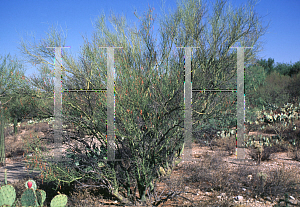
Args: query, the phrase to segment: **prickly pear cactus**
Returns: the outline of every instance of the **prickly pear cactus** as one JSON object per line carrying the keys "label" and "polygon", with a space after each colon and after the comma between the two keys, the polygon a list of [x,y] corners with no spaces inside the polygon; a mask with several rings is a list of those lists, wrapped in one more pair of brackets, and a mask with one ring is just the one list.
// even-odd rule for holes
{"label": "prickly pear cactus", "polygon": [[66,206],[67,202],[67,196],[63,194],[59,194],[61,195],[56,195],[51,201],[50,206],[53,207],[62,207]]}
{"label": "prickly pear cactus", "polygon": [[[279,123],[286,127],[292,125],[294,131],[297,130],[297,126],[293,123],[297,120],[300,120],[300,104],[298,105],[294,105],[290,103],[286,103],[288,104],[285,104],[281,107],[274,106],[273,109],[268,112],[264,109],[261,111],[256,111],[257,119],[255,122],[256,123],[247,121],[250,125],[255,124],[256,126],[260,126],[259,129],[265,129],[266,125],[273,126],[274,126],[275,123]],[[271,146],[274,144],[278,144],[281,142],[282,138],[281,134],[277,134],[277,135],[270,137],[264,137],[260,135],[259,137],[251,136],[246,135],[245,145],[246,147],[250,147],[254,145],[254,140],[258,140],[262,141],[264,146]],[[296,144],[296,140],[291,138],[290,143],[295,146]]]}
{"label": "prickly pear cactus", "polygon": [[5,185],[7,185],[7,169],[5,169]]}
{"label": "prickly pear cactus", "polygon": [[0,206],[5,205],[7,205],[12,206],[15,201],[16,197],[16,193],[14,187],[11,185],[5,185],[0,188]]}
{"label": "prickly pear cactus", "polygon": [[[278,122],[292,123],[296,120],[299,120],[300,118],[300,103],[299,106],[294,106],[293,104],[289,103],[286,104],[284,104],[282,108],[275,108],[275,110],[274,111],[270,110],[270,112],[268,112],[265,110],[263,110],[259,112],[258,113],[257,121],[255,121],[255,124],[259,125],[263,123],[270,123],[270,124]],[[248,122],[251,124],[252,124],[252,122]]]}
{"label": "prickly pear cactus", "polygon": [[[25,186],[28,190],[30,187],[30,189],[37,190],[37,186],[35,181],[33,180],[28,180],[25,184]],[[30,186],[29,182],[30,183],[31,181],[31,187]]]}
{"label": "prickly pear cactus", "polygon": [[35,192],[35,190],[34,190],[30,188],[31,189],[26,189],[23,194],[22,193],[21,200],[22,206],[38,206],[37,198]]}
{"label": "prickly pear cactus", "polygon": [[[43,206],[44,203],[46,198],[46,192],[43,190],[37,189],[36,182],[32,180],[28,180],[25,184],[27,188],[24,192],[21,197],[21,202],[22,206],[35,206],[35,207],[39,206]],[[11,185],[5,185],[0,188],[0,206],[14,206],[15,201],[16,199],[16,193],[14,187]],[[51,206],[55,207],[60,206],[66,206],[67,202],[67,196],[63,194],[54,197],[52,201],[51,202]]]}
{"label": "prickly pear cactus", "polygon": [[38,189],[36,192],[36,195],[39,206],[43,206],[43,204],[46,198],[46,192],[43,190]]}

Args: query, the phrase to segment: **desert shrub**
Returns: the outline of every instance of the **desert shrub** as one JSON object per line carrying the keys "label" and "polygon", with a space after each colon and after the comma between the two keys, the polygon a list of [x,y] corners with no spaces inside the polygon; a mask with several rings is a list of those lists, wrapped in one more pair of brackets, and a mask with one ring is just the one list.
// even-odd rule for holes
{"label": "desert shrub", "polygon": [[236,138],[235,136],[231,136],[229,137],[219,138],[215,139],[215,145],[228,152],[229,156],[233,154],[235,152],[236,148]]}
{"label": "desert shrub", "polygon": [[48,131],[50,127],[49,128],[49,124],[45,123],[41,123],[43,124],[40,124],[40,128],[41,132],[47,132]]}
{"label": "desert shrub", "polygon": [[291,101],[298,102],[298,98],[300,94],[299,91],[300,87],[299,85],[300,77],[300,73],[297,73],[299,74],[293,76],[287,87],[287,89],[290,93],[291,97],[293,97],[293,100],[289,100]]}
{"label": "desert shrub", "polygon": [[13,134],[13,128],[11,127],[6,127],[4,134],[5,137],[9,136]]}
{"label": "desert shrub", "polygon": [[70,204],[73,206],[101,206],[101,199],[95,197],[91,195],[91,193],[87,190],[89,189],[84,189],[84,190],[77,192],[72,193],[72,195],[70,199]]}
{"label": "desert shrub", "polygon": [[[263,150],[261,157],[261,161],[266,161],[271,159],[271,155],[275,153],[276,151],[277,153],[277,147],[269,146],[265,146],[264,145]],[[257,149],[253,148],[255,147],[250,147],[250,150],[248,154],[250,157],[256,161],[258,161],[258,153]]]}
{"label": "desert shrub", "polygon": [[[276,196],[281,195],[281,196],[286,192],[296,192],[299,190],[299,186],[294,184],[299,183],[299,179],[297,175],[298,172],[288,167],[283,164],[282,166],[277,168],[273,171],[272,171],[267,175],[266,184],[265,182],[264,188],[262,192],[266,196]],[[259,181],[257,176],[256,181]],[[258,184],[260,184],[256,182],[256,186]]]}
{"label": "desert shrub", "polygon": [[275,72],[269,75],[266,80],[267,82],[267,86],[265,86],[264,90],[266,97],[266,102],[269,103],[274,103],[280,105],[285,104],[287,99],[288,101],[290,97],[288,93],[286,93],[287,91],[287,85],[288,87],[290,80],[291,82],[291,78],[287,76],[279,75],[279,74]]}
{"label": "desert shrub", "polygon": [[262,161],[270,160],[271,158],[271,156],[274,152],[273,148],[269,146],[268,146],[264,147],[264,149],[262,155]]}
{"label": "desert shrub", "polygon": [[289,157],[296,161],[300,161],[300,151],[298,147],[294,147],[291,149],[290,150],[288,154],[288,158]]}
{"label": "desert shrub", "polygon": [[209,183],[209,185],[201,185],[202,190],[209,191],[213,189],[217,191],[224,190],[227,186],[228,188],[228,180],[230,176],[228,173],[224,173],[224,172],[228,172],[228,166],[222,161],[223,153],[216,153],[212,155],[206,155],[203,162],[200,163],[200,166],[193,165],[187,166],[187,169],[185,170],[186,174],[191,176],[189,176],[184,178],[184,182],[187,183],[192,183],[196,185],[198,184],[205,183]]}
{"label": "desert shrub", "polygon": [[34,131],[36,132],[40,132],[41,130],[40,126],[39,125],[35,125],[37,126],[34,126]]}
{"label": "desert shrub", "polygon": [[288,141],[282,140],[280,141],[279,142],[277,145],[276,144],[274,148],[278,151],[275,152],[287,152],[289,149],[291,145]]}

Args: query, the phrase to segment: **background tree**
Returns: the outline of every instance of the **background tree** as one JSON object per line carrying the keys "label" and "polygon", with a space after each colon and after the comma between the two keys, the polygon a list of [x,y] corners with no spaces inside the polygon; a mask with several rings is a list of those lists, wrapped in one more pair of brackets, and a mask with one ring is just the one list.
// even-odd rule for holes
{"label": "background tree", "polygon": [[[12,118],[14,125],[14,132],[17,133],[16,124],[24,119],[29,119],[36,118],[40,119],[44,118],[48,118],[53,115],[53,99],[53,89],[51,92],[51,87],[47,86],[45,82],[45,71],[41,71],[41,75],[40,79],[43,79],[39,81],[36,77],[32,78],[28,78],[22,75],[23,84],[17,86],[19,87],[13,90],[10,90],[9,95],[6,95],[6,98],[12,98],[11,103],[8,107],[9,119],[10,121]],[[45,86],[47,90],[42,92],[36,90],[37,86],[38,86],[43,90]]]}
{"label": "background tree", "polygon": [[[251,104],[256,106],[261,110],[263,106],[269,108],[268,105],[277,105],[279,106],[285,103],[290,102],[296,103],[298,99],[299,95],[297,92],[297,75],[299,71],[299,62],[292,64],[278,63],[275,65],[273,65],[275,59],[269,58],[268,61],[264,59],[258,60],[256,64],[263,68],[266,73],[263,77],[259,77],[261,73],[257,73],[258,75],[255,79],[253,76],[253,81],[258,80],[264,80],[262,84],[258,84],[261,86],[258,91],[254,90],[248,95],[253,96]],[[252,84],[248,82],[249,86]]]}
{"label": "background tree", "polygon": [[36,104],[32,101],[33,97],[28,97],[30,96],[24,97],[21,93],[17,93],[17,91],[14,91],[15,94],[10,97],[13,97],[11,104],[9,106],[9,115],[12,120],[13,118],[14,128],[14,133],[16,136],[17,130],[17,123],[23,120],[23,119],[27,119],[31,117],[31,118],[35,116],[36,110]]}
{"label": "background tree", "polygon": [[[255,55],[259,51],[260,47],[258,40],[264,31],[257,23],[258,19],[256,15],[252,13],[253,9],[252,0],[247,8],[240,8],[233,12],[230,7],[224,12],[226,1],[216,1],[214,6],[213,15],[208,21],[211,27],[210,33],[208,25],[202,24],[200,16],[190,16],[188,12],[197,10],[197,7],[192,6],[187,1],[185,5],[180,8],[181,15],[185,16],[185,24],[180,25],[176,45],[191,45],[201,47],[196,49],[192,60],[193,72],[192,76],[193,82],[193,89],[236,89],[237,68],[236,70],[237,59],[236,49],[229,49],[233,46],[243,46],[254,47],[251,49],[245,49],[245,60],[246,66],[255,62]],[[200,120],[203,127],[205,125],[209,128],[213,127],[219,130],[224,118],[216,122],[217,126],[212,126],[207,124],[208,120],[221,118],[231,116],[236,116],[236,105],[232,104],[236,97],[236,93],[213,93],[209,92],[204,94],[200,93],[193,93],[193,116],[195,120]],[[220,101],[230,96],[232,110],[233,114],[224,113],[220,115],[220,111],[225,109],[226,102]],[[236,119],[232,118],[230,125],[236,125]],[[192,23],[196,22],[197,28]],[[181,77],[184,75],[181,72]],[[200,31],[204,28],[206,30]]]}
{"label": "background tree", "polygon": [[293,64],[292,65],[290,69],[290,71],[288,75],[291,77],[296,76],[298,73],[299,75],[300,69],[300,61],[297,62]]}
{"label": "background tree", "polygon": [[277,63],[275,67],[275,69],[279,74],[287,76],[285,75],[289,75],[291,67],[291,65],[286,63]]}
{"label": "background tree", "polygon": [[300,73],[299,73],[295,75],[294,75],[289,82],[289,85],[287,87],[287,91],[289,92],[291,100],[290,98],[289,102],[291,103],[295,103],[293,104],[299,103],[300,91]]}
{"label": "background tree", "polygon": [[274,59],[270,58],[267,59],[269,60],[263,59],[261,59],[257,61],[257,65],[258,64],[262,67],[263,67],[266,72],[267,76],[268,75],[273,72],[275,68],[274,67]]}
{"label": "background tree", "polygon": [[12,102],[11,98],[12,100],[11,94],[14,94],[17,89],[18,91],[18,88],[23,87],[25,84],[21,77],[24,77],[24,70],[23,66],[16,58],[12,58],[10,54],[2,56],[0,56],[0,71],[1,75],[0,84],[0,95],[2,103],[2,119],[1,124],[3,125],[2,128],[2,132],[0,146],[0,151],[1,163],[4,164],[5,158],[5,146],[4,127],[4,123],[7,123],[10,117],[9,116],[9,112],[7,109]]}
{"label": "background tree", "polygon": [[[254,58],[258,48],[257,41],[262,34],[262,30],[251,6],[234,12],[229,9],[224,15],[224,1],[219,1],[215,4],[214,15],[208,19],[211,27],[203,22],[205,10],[202,2],[189,0],[179,4],[175,12],[161,19],[160,26],[161,44],[157,46],[151,32],[154,19],[151,10],[144,16],[139,30],[128,26],[123,17],[119,19],[112,14],[111,22],[116,27],[117,35],[109,31],[105,25],[105,18],[103,14],[96,23],[97,29],[92,43],[85,43],[81,53],[81,58],[78,62],[64,50],[63,61],[63,83],[74,88],[84,88],[88,85],[92,88],[105,88],[107,78],[105,74],[106,67],[106,49],[99,49],[100,46],[116,46],[124,48],[115,50],[115,64],[117,76],[116,93],[116,159],[123,159],[123,162],[110,162],[104,163],[100,160],[106,156],[102,149],[107,147],[106,142],[106,132],[104,119],[106,115],[105,94],[99,94],[93,98],[86,93],[67,94],[73,99],[65,99],[62,106],[70,108],[63,114],[69,116],[66,120],[72,121],[76,120],[81,129],[90,135],[94,136],[98,142],[87,143],[84,139],[74,138],[78,143],[82,143],[84,148],[76,148],[70,155],[73,162],[68,163],[70,172],[65,172],[66,166],[58,164],[54,167],[57,176],[47,176],[55,181],[68,182],[76,181],[82,184],[85,178],[90,178],[101,187],[106,186],[114,196],[124,202],[128,202],[128,198],[136,195],[129,189],[134,186],[139,192],[142,202],[146,199],[146,189],[156,186],[154,182],[158,175],[159,166],[166,168],[173,165],[176,152],[183,144],[183,114],[184,50],[178,49],[172,50],[173,46],[191,46],[200,47],[192,57],[194,89],[214,89],[228,87],[234,87],[236,79],[236,50],[228,50],[238,42],[244,46],[253,46],[253,49],[245,51],[245,62],[250,65],[250,60]],[[200,121],[219,116],[225,105],[221,100],[222,94],[204,94],[201,98],[195,94],[193,112],[201,113],[197,117]],[[23,52],[38,64],[42,62],[51,66],[54,54],[44,46],[64,46],[60,35],[52,32],[47,41],[28,50],[23,43]],[[95,99],[99,102],[91,104]]]}
{"label": "background tree", "polygon": [[245,114],[246,119],[252,122],[256,121],[256,115],[252,113],[252,109],[255,107],[262,109],[266,104],[261,98],[262,93],[259,93],[260,89],[261,88],[266,85],[266,76],[267,78],[266,71],[263,67],[257,64],[255,66],[255,64],[250,66],[245,69],[245,98],[246,112],[246,116]]}
{"label": "background tree", "polygon": [[53,70],[49,70],[49,65],[45,64],[41,64],[41,67],[37,69],[39,72],[38,76],[34,75],[30,76],[28,79],[31,86],[34,90],[34,94],[30,94],[35,98],[36,105],[39,112],[36,116],[36,117],[41,118],[46,118],[53,117],[54,109],[53,96],[54,98],[53,90],[54,92],[53,77],[54,77]]}

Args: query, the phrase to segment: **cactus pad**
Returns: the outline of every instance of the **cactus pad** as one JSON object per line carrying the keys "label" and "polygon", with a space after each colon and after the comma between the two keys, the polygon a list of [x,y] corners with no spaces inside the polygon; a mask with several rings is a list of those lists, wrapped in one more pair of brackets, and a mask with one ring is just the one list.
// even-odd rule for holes
{"label": "cactus pad", "polygon": [[23,194],[22,193],[21,200],[22,206],[38,206],[37,199],[35,192],[31,187],[30,189],[26,189]]}
{"label": "cactus pad", "polygon": [[43,206],[43,204],[46,198],[46,192],[43,190],[39,190],[39,188],[36,192],[36,195],[38,203],[40,206]]}
{"label": "cactus pad", "polygon": [[56,195],[51,201],[50,206],[53,207],[62,207],[66,206],[67,202],[67,196],[63,194],[59,194],[61,195]]}
{"label": "cactus pad", "polygon": [[0,188],[0,206],[5,205],[7,205],[12,206],[15,201],[16,197],[16,193],[14,187],[11,185],[5,185]]}
{"label": "cactus pad", "polygon": [[37,186],[35,181],[33,180],[28,180],[25,184],[25,186],[28,190],[28,182],[31,182],[32,183],[32,187],[29,189],[37,190]]}

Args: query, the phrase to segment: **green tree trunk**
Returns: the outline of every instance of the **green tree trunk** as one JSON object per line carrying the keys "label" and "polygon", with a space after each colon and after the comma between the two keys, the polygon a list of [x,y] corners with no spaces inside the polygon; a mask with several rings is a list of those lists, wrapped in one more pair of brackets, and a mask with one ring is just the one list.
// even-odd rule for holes
{"label": "green tree trunk", "polygon": [[17,133],[17,118],[14,118],[14,135],[18,134]]}

